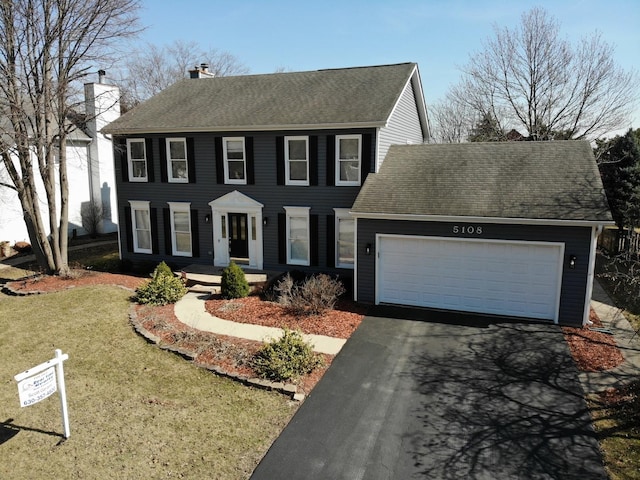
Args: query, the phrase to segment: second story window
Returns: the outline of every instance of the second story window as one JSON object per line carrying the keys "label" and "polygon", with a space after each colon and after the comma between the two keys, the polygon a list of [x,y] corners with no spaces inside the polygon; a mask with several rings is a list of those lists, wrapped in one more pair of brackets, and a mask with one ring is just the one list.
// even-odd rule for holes
{"label": "second story window", "polygon": [[335,185],[354,186],[359,186],[361,175],[361,135],[338,135],[336,138],[336,152]]}
{"label": "second story window", "polygon": [[297,136],[293,137],[285,137],[285,177],[287,185],[309,185],[309,158],[308,137],[304,136]]}
{"label": "second story window", "polygon": [[187,152],[186,139],[182,138],[166,138],[168,156],[167,157],[168,166],[167,164],[168,178],[169,182],[182,183],[188,183],[188,171]]}
{"label": "second story window", "polygon": [[224,169],[225,183],[232,184],[246,184],[246,158],[244,137],[234,137],[232,138],[223,138],[224,164]]}
{"label": "second story window", "polygon": [[129,181],[136,182],[146,182],[148,181],[146,152],[145,141],[144,139],[127,139],[127,149],[129,176]]}

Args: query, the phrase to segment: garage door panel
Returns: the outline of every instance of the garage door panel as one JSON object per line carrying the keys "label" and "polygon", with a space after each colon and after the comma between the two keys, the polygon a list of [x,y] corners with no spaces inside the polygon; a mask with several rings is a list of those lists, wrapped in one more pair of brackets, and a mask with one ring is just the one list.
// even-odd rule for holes
{"label": "garage door panel", "polygon": [[559,270],[563,252],[561,244],[448,239],[425,237],[393,236],[380,236],[378,248],[379,256],[377,272],[377,301],[385,303],[393,303],[515,316],[556,319],[559,294]]}

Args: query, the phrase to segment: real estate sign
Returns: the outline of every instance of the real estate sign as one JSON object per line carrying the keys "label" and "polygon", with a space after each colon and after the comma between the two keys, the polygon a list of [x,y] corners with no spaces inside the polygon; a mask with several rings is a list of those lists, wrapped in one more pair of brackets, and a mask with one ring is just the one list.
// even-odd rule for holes
{"label": "real estate sign", "polygon": [[18,382],[18,389],[21,408],[22,407],[30,406],[48,397],[57,391],[57,384],[56,379],[55,368],[53,366],[41,372]]}
{"label": "real estate sign", "polygon": [[18,391],[21,408],[33,405],[47,398],[57,391],[59,391],[61,406],[61,410],[65,439],[70,435],[63,366],[63,362],[69,358],[68,354],[63,354],[61,350],[55,349],[55,358],[16,375],[14,377],[18,384]]}

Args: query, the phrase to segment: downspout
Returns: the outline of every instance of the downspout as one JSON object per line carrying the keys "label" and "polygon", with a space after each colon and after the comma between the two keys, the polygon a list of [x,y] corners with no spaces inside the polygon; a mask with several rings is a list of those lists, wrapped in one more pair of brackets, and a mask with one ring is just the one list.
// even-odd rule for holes
{"label": "downspout", "polygon": [[603,230],[603,225],[592,226],[592,236],[589,256],[589,260],[584,308],[582,325],[584,326],[592,323],[590,320],[591,299],[593,291],[593,283],[595,280],[595,267],[597,243],[598,236],[600,235]]}

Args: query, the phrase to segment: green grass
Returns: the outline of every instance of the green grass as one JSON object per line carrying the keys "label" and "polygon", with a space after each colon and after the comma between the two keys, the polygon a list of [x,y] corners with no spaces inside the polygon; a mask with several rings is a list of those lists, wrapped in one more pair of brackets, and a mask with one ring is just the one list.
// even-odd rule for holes
{"label": "green grass", "polygon": [[[294,413],[296,406],[282,395],[250,388],[216,376],[146,342],[134,333],[128,322],[129,292],[116,287],[90,287],[43,295],[24,297],[0,296],[0,478],[14,479],[55,478],[73,479],[132,478],[197,478],[240,479],[248,477],[260,459]],[[56,347],[70,355],[65,367],[71,434],[67,441],[59,444],[62,428],[57,394],[31,407],[20,408],[14,375],[53,357]]]}

